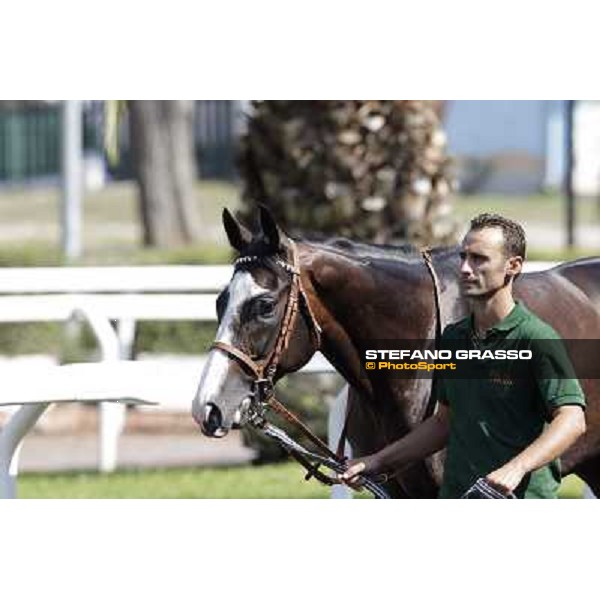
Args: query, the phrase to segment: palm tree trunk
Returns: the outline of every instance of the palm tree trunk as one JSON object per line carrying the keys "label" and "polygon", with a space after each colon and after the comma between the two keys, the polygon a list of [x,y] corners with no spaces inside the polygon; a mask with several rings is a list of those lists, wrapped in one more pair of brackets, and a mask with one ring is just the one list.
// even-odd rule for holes
{"label": "palm tree trunk", "polygon": [[268,205],[277,219],[290,233],[314,231],[380,242],[407,240],[421,244],[448,243],[454,240],[456,225],[450,217],[453,180],[440,117],[443,112],[443,102],[421,101],[255,101],[248,125],[248,132],[242,140],[239,164],[243,183],[243,199],[246,204],[245,213],[252,213],[257,201]]}

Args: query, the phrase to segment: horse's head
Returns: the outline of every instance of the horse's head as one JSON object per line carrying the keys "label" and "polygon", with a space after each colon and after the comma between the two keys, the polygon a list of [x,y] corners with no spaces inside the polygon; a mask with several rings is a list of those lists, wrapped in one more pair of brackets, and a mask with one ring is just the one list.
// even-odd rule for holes
{"label": "horse's head", "polygon": [[223,213],[223,222],[230,244],[239,253],[230,282],[217,299],[218,328],[214,345],[209,353],[192,409],[193,416],[207,436],[224,437],[230,428],[237,428],[244,424],[255,397],[258,380],[266,381],[268,385],[286,373],[299,369],[311,358],[318,346],[318,327],[310,311],[300,280],[297,250],[294,243],[280,230],[267,209],[260,207],[260,231],[254,235],[234,219],[226,208]]}

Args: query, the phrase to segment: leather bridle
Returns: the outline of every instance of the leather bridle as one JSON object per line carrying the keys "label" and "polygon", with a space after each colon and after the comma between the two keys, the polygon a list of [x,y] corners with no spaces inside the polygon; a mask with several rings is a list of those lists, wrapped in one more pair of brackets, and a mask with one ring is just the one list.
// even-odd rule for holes
{"label": "leather bridle", "polygon": [[[291,264],[280,259],[276,258],[275,263],[284,269],[291,277],[290,287],[280,328],[271,351],[264,358],[259,360],[248,351],[243,350],[225,342],[217,341],[212,344],[211,349],[216,348],[226,353],[239,362],[253,375],[254,400],[259,403],[267,401],[273,392],[274,378],[282,356],[288,346],[294,330],[299,311],[304,309],[315,352],[321,348],[321,329],[312,311],[301,280],[298,255],[296,244],[289,239],[292,260]],[[234,268],[253,263],[259,264],[265,261],[263,257],[251,255],[238,258],[234,264]]]}

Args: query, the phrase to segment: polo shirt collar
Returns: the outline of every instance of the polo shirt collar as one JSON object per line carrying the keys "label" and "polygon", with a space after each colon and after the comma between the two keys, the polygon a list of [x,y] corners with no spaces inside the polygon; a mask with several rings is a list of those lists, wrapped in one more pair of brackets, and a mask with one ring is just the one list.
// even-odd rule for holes
{"label": "polo shirt collar", "polygon": [[[528,311],[520,300],[517,300],[514,307],[508,315],[495,325],[489,328],[486,332],[499,331],[507,332],[513,329],[523,322],[528,316]],[[474,330],[474,314],[471,313],[469,322],[471,330]]]}

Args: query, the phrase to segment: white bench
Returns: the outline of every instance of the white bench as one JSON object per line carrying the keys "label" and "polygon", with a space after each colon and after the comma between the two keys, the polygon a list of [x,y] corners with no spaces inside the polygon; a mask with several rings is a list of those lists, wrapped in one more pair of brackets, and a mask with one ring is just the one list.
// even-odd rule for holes
{"label": "white bench", "polygon": [[78,363],[56,366],[37,367],[29,376],[18,368],[5,368],[0,379],[0,406],[18,406],[0,433],[0,497],[15,497],[19,450],[24,437],[51,403],[106,401],[118,406],[132,404],[149,406],[163,404],[169,405],[173,398],[188,398],[188,403],[195,393],[198,377],[197,364],[167,363],[163,361],[128,361],[121,360],[95,363]]}
{"label": "white bench", "polygon": [[123,361],[117,363],[100,363],[74,364],[39,368],[25,376],[18,370],[3,370],[0,388],[0,406],[9,406],[14,405],[20,407],[12,415],[0,432],[0,498],[14,498],[16,494],[16,481],[18,473],[18,460],[20,448],[24,438],[51,403],[77,402],[95,402],[100,401],[136,403],[156,401],[157,393],[150,394],[148,389],[144,387],[134,388],[131,383],[138,380],[140,373],[129,373],[131,365]]}

